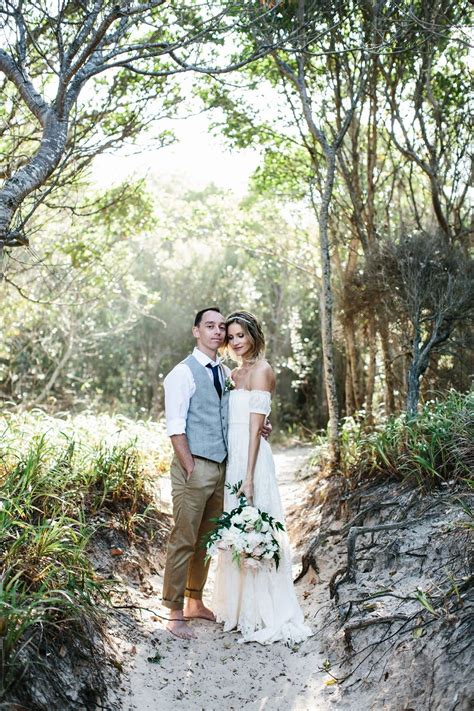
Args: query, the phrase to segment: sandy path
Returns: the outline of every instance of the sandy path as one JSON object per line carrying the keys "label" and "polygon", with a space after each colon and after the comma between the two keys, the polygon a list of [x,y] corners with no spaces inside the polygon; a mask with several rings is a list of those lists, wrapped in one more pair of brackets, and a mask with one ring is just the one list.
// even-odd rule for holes
{"label": "sandy path", "polygon": [[[115,638],[115,642],[124,665],[123,683],[115,697],[123,709],[142,711],[171,711],[175,709],[186,711],[231,711],[243,709],[290,711],[324,711],[329,708],[338,708],[338,686],[327,686],[328,675],[320,670],[324,658],[316,636],[293,648],[278,643],[265,647],[255,643],[239,644],[239,634],[222,632],[219,625],[202,621],[191,623],[199,638],[190,642],[171,637],[164,628],[164,622],[149,613],[143,613],[140,627],[127,636],[129,641]],[[302,485],[295,480],[295,473],[307,461],[310,451],[302,446],[291,449],[277,449],[275,455],[281,492],[285,507],[296,502]],[[296,588],[308,624],[317,627],[316,615],[323,601],[319,585],[315,586],[311,581],[302,581]],[[149,595],[137,593],[136,588],[129,591],[137,604],[156,610],[160,614],[166,614],[159,601],[162,579],[159,574],[149,579],[154,591]],[[212,571],[207,589],[212,589]],[[162,490],[163,498],[167,496],[166,485]]]}

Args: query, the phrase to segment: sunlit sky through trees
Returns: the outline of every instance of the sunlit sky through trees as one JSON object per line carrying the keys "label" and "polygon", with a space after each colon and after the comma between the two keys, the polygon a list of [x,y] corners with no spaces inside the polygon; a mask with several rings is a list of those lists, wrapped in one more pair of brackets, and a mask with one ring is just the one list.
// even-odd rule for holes
{"label": "sunlit sky through trees", "polygon": [[259,152],[253,148],[241,150],[230,149],[225,146],[223,139],[210,133],[210,119],[206,114],[187,117],[178,123],[172,121],[160,122],[160,129],[167,128],[166,123],[172,128],[177,140],[170,146],[150,150],[148,147],[150,140],[145,134],[136,145],[125,147],[120,153],[106,154],[97,158],[94,167],[93,178],[101,188],[132,177],[139,178],[147,176],[157,178],[160,183],[167,180],[182,182],[186,188],[202,189],[211,182],[222,188],[231,189],[242,196],[246,191],[249,177],[259,163]]}

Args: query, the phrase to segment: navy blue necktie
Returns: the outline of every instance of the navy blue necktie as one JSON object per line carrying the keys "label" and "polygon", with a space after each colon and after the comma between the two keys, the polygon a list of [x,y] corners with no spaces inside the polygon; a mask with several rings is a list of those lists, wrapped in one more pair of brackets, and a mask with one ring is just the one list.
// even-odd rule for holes
{"label": "navy blue necktie", "polygon": [[217,365],[213,365],[209,363],[205,366],[211,369],[213,374],[214,386],[218,394],[219,398],[223,397],[222,396],[222,389],[219,377],[219,366]]}

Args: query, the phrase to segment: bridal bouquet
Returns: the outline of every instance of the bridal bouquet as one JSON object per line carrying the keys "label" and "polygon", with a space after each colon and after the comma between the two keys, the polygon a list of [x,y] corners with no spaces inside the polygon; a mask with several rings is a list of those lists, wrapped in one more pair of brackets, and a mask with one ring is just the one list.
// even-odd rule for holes
{"label": "bridal bouquet", "polygon": [[[208,558],[216,556],[219,550],[229,550],[232,554],[232,558],[237,564],[254,569],[270,565],[273,560],[278,569],[280,558],[280,546],[274,535],[277,530],[284,530],[282,523],[277,521],[268,514],[253,506],[248,505],[245,496],[240,496],[239,501],[239,506],[229,512],[225,512],[217,519],[213,519],[217,527],[205,537]],[[241,482],[233,487],[226,485],[235,495],[239,489]]]}

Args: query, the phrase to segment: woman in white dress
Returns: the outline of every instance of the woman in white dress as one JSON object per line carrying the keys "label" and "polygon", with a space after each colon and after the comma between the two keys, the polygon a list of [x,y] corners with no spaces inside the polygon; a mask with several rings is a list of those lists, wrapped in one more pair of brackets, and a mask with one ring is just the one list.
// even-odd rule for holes
{"label": "woman in white dress", "polygon": [[[239,492],[235,495],[226,486],[224,506],[226,512],[238,506],[238,495],[243,494],[249,503],[268,513],[276,520],[284,523],[284,515],[275,475],[275,467],[270,445],[261,436],[262,427],[271,410],[271,399],[275,386],[275,376],[271,367],[264,357],[265,340],[261,327],[255,316],[245,311],[239,311],[231,314],[226,320],[226,344],[232,356],[240,363],[231,374],[236,387],[230,392],[229,407],[228,453],[226,482],[232,486],[242,481]],[[254,641],[267,644],[277,641],[292,643],[301,642],[313,633],[304,623],[304,618],[296,597],[292,580],[291,555],[286,532],[277,534],[281,549],[280,566],[252,568],[236,565],[228,551],[219,551],[213,599],[213,607],[218,622],[223,622],[225,631],[236,629],[242,633],[242,642]]]}

